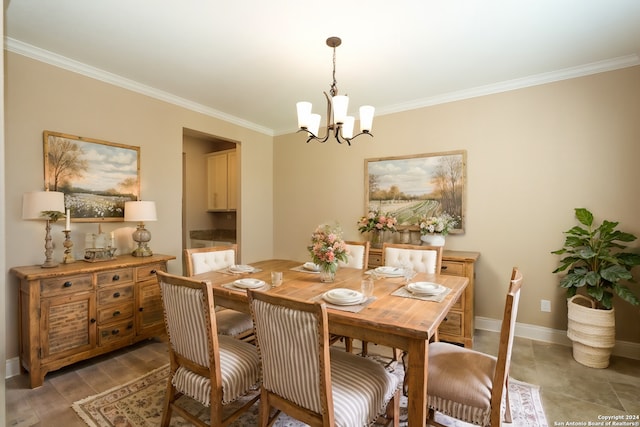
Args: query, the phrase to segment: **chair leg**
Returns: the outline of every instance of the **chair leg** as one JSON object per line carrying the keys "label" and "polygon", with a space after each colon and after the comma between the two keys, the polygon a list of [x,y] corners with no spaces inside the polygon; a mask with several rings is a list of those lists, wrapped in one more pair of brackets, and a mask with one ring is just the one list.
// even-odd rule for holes
{"label": "chair leg", "polygon": [[259,426],[263,427],[267,427],[270,423],[269,414],[270,416],[270,408],[268,392],[263,387],[260,393],[259,417],[258,422]]}
{"label": "chair leg", "polygon": [[506,406],[505,411],[505,422],[507,423],[511,423],[512,421],[512,417],[510,405],[509,392],[509,380],[508,375],[506,381],[505,402]]}
{"label": "chair leg", "polygon": [[170,423],[171,419],[172,411],[172,405],[175,399],[175,390],[171,382],[171,375],[168,380],[167,388],[165,394],[165,399],[163,404],[163,408],[161,422],[160,427],[168,427]]}
{"label": "chair leg", "polygon": [[366,341],[362,341],[362,350],[361,354],[364,358],[365,357],[368,355],[368,342]]}
{"label": "chair leg", "polygon": [[353,339],[349,337],[344,337],[345,347],[345,351],[349,353],[352,353],[353,351]]}

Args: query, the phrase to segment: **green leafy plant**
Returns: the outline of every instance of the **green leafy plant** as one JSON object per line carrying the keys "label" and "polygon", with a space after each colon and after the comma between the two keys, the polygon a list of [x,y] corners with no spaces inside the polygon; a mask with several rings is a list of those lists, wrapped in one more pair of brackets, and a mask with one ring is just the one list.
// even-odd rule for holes
{"label": "green leafy plant", "polygon": [[636,240],[636,236],[616,229],[619,223],[605,220],[597,227],[593,222],[593,214],[585,208],[575,208],[576,219],[585,227],[576,226],[565,232],[566,238],[563,248],[551,253],[564,256],[553,273],[567,272],[560,280],[560,286],[567,289],[567,297],[575,296],[579,288],[586,288],[586,293],[595,300],[599,309],[611,309],[614,292],[622,299],[634,305],[640,304],[640,300],[627,286],[619,283],[624,280],[634,283],[632,272],[633,267],[640,265],[640,254],[623,250],[627,247],[618,242],[628,243]]}

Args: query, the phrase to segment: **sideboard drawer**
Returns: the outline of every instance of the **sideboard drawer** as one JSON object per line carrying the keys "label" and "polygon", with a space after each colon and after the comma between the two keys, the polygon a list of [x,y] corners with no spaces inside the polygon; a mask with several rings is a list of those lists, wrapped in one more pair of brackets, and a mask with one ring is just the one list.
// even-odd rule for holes
{"label": "sideboard drawer", "polygon": [[133,268],[126,268],[124,269],[112,270],[105,272],[97,274],[97,285],[100,286],[122,283],[131,282],[133,279]]}
{"label": "sideboard drawer", "polygon": [[86,275],[82,275],[59,277],[41,280],[41,294],[43,297],[62,293],[75,293],[83,291],[89,291],[93,290],[92,275],[88,274]]}
{"label": "sideboard drawer", "polygon": [[461,262],[444,261],[443,259],[441,273],[443,274],[459,276],[465,276],[465,264]]}
{"label": "sideboard drawer", "polygon": [[101,346],[107,345],[113,342],[133,337],[134,333],[134,325],[133,318],[122,322],[98,328],[98,345]]}
{"label": "sideboard drawer", "polygon": [[114,303],[128,301],[133,301],[134,295],[134,284],[124,286],[104,288],[98,291],[98,307],[109,304]]}
{"label": "sideboard drawer", "polygon": [[166,263],[153,263],[140,267],[136,267],[136,281],[142,281],[147,280],[151,278],[156,278],[156,271],[166,271]]}
{"label": "sideboard drawer", "polygon": [[98,323],[102,325],[108,322],[118,320],[132,318],[134,310],[133,307],[133,300],[128,303],[116,305],[110,307],[104,308],[98,310]]}

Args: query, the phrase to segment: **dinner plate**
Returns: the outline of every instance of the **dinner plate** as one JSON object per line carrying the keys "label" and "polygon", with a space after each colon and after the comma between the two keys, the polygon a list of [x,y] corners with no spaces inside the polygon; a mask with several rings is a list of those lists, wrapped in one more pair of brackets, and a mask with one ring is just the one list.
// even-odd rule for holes
{"label": "dinner plate", "polygon": [[263,281],[258,279],[248,278],[242,278],[244,279],[239,279],[234,281],[233,283],[235,287],[246,289],[254,289],[259,288],[265,285],[267,283]]}
{"label": "dinner plate", "polygon": [[352,305],[361,303],[363,301],[364,297],[362,293],[354,290],[341,288],[337,288],[328,291],[323,294],[323,299],[330,303],[338,305]]}
{"label": "dinner plate", "polygon": [[306,262],[303,264],[303,268],[310,271],[317,272],[320,270],[320,266],[312,262]]}
{"label": "dinner plate", "polygon": [[399,277],[403,275],[403,268],[398,267],[384,266],[380,266],[382,267],[378,267],[374,270],[376,273],[394,277],[397,276]]}
{"label": "dinner plate", "polygon": [[229,267],[230,272],[243,273],[249,273],[254,271],[254,267],[253,267],[249,265],[233,265]]}
{"label": "dinner plate", "polygon": [[435,295],[439,294],[445,290],[445,287],[439,284],[431,282],[413,282],[406,285],[407,290],[412,293],[416,294],[425,295]]}

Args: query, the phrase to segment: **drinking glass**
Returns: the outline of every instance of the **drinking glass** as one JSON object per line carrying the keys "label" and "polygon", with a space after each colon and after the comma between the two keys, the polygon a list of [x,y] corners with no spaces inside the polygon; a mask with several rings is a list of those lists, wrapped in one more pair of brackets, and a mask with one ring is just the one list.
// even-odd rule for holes
{"label": "drinking glass", "polygon": [[271,274],[271,279],[272,285],[273,287],[277,287],[281,285],[283,281],[283,272],[276,271],[272,271]]}
{"label": "drinking glass", "polygon": [[370,298],[373,294],[374,285],[374,281],[372,278],[366,277],[368,278],[363,278],[361,282],[361,291],[365,298]]}

